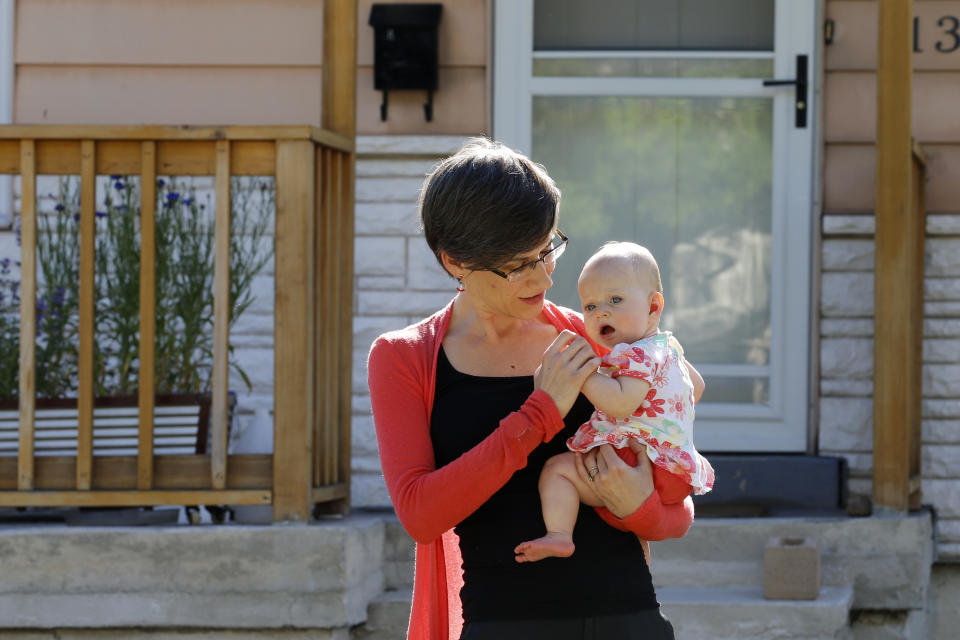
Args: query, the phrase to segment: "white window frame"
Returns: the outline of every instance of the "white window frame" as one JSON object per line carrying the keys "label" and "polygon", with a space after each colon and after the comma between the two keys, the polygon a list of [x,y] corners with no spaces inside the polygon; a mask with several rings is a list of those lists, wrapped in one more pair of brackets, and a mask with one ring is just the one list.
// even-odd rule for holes
{"label": "white window frame", "polygon": [[[12,123],[14,84],[14,64],[15,0],[0,0],[0,125]],[[12,175],[0,175],[0,229],[7,227],[12,223],[13,208],[12,193]]]}
{"label": "white window frame", "polygon": [[[613,78],[533,77],[533,57],[584,57],[584,52],[533,52],[534,0],[494,0],[493,134],[496,138],[525,153],[531,153],[533,96],[538,95],[590,95],[703,97],[726,96],[773,98],[774,116],[774,170],[772,189],[774,210],[783,212],[772,219],[771,324],[775,335],[771,338],[770,365],[697,365],[709,383],[710,374],[770,375],[770,404],[766,406],[708,403],[697,406],[697,447],[705,451],[809,452],[808,416],[812,387],[811,287],[813,268],[812,251],[819,203],[815,195],[819,113],[817,25],[819,8],[817,0],[776,0],[774,34],[778,52],[772,54],[775,78],[793,78],[796,53],[808,54],[807,129],[794,128],[794,87],[764,87],[759,79]],[[738,57],[737,52],[617,52],[621,55],[683,57]],[[609,58],[612,52],[604,51],[592,55]],[[741,55],[756,58],[758,54],[752,51]]]}

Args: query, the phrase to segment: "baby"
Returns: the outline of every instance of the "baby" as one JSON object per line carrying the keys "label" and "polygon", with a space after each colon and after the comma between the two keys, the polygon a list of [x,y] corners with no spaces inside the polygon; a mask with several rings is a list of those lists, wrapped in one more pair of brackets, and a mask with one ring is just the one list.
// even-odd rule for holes
{"label": "baby", "polygon": [[[591,340],[611,350],[603,359],[599,372],[591,375],[581,389],[596,409],[591,417],[566,444],[574,452],[585,452],[604,443],[613,445],[622,459],[633,465],[636,459],[628,444],[631,439],[643,444],[652,463],[670,472],[669,482],[655,482],[655,489],[664,503],[678,503],[692,492],[703,495],[713,487],[714,473],[710,463],[697,452],[693,443],[694,404],[703,390],[703,380],[684,358],[683,349],[671,333],[658,330],[664,303],[659,267],[647,248],[628,242],[608,242],[586,262],[578,282],[586,331]],[[519,544],[514,550],[517,562],[533,562],[549,557],[568,557],[575,551],[572,534],[581,502],[592,507],[603,505],[590,485],[600,468],[589,469],[589,484],[578,476],[576,454],[568,452],[549,458],[541,474],[539,484],[546,536]]]}

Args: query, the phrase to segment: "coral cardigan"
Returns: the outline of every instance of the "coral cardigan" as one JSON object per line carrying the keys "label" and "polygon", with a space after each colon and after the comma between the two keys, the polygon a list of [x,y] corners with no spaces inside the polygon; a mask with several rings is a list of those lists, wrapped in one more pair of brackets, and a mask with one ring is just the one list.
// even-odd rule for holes
{"label": "coral cardigan", "polygon": [[[416,550],[413,602],[407,638],[411,640],[448,640],[460,637],[463,617],[458,594],[463,583],[459,545],[452,528],[476,510],[509,480],[513,473],[526,465],[529,453],[564,428],[563,420],[549,395],[537,389],[518,410],[508,415],[486,439],[452,463],[436,469],[430,431],[430,418],[433,405],[438,352],[450,321],[453,303],[415,325],[379,336],[370,349],[368,368],[372,407],[385,482],[400,522],[417,543]],[[675,505],[663,505],[656,490],[636,512],[621,521],[603,507],[597,511],[610,526],[633,532],[645,540],[660,540],[684,535],[694,519],[691,499]],[[544,302],[543,316],[559,330],[568,329],[585,336],[582,318],[573,311]],[[654,474],[667,473],[655,467]]]}

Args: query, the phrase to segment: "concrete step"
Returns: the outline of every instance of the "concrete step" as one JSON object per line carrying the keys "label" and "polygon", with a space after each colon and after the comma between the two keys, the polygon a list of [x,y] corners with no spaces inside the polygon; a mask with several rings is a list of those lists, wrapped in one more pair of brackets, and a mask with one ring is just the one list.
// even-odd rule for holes
{"label": "concrete step", "polygon": [[412,599],[412,591],[409,587],[405,589],[387,591],[371,601],[368,610],[368,617],[366,623],[351,630],[351,640],[405,640]]}
{"label": "concrete step", "polygon": [[904,517],[834,518],[698,518],[684,538],[651,543],[652,557],[651,570],[658,592],[667,587],[757,587],[763,584],[763,555],[768,539],[775,536],[818,538],[820,543],[821,584],[825,586],[856,585],[853,609],[923,609],[933,552],[932,527],[929,514],[923,513]]}
{"label": "concrete step", "polygon": [[[658,594],[664,613],[675,627],[677,640],[700,640],[707,638],[719,640],[841,640],[849,636],[848,618],[854,591],[849,587],[823,587],[816,601],[765,601],[761,587],[692,588],[675,587],[659,589]],[[352,631],[351,640],[404,640],[412,597],[410,589],[386,592],[370,603],[368,622]]]}
{"label": "concrete step", "polygon": [[384,573],[387,590],[403,589],[412,587],[413,581],[415,550],[415,544],[395,516],[385,519],[384,540]]}
{"label": "concrete step", "polygon": [[699,640],[706,638],[717,640],[841,640],[849,638],[849,615],[854,590],[850,587],[822,587],[818,599],[811,601],[764,600],[762,587],[737,586],[700,588],[678,587],[656,589],[664,614],[674,625],[677,640]]}

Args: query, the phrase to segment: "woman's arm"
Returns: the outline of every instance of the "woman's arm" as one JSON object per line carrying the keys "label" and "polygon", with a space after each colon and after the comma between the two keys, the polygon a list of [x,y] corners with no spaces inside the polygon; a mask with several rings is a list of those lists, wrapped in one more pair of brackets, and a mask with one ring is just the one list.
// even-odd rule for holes
{"label": "woman's arm", "polygon": [[551,345],[535,378],[535,391],[519,409],[505,417],[487,438],[449,464],[436,468],[422,382],[391,341],[381,338],[374,343],[369,356],[368,379],[382,467],[388,490],[401,523],[416,541],[428,544],[470,515],[509,480],[515,471],[525,466],[530,452],[540,444],[549,440],[564,427],[562,414],[569,410],[584,379],[597,366],[591,350],[575,347],[554,358],[575,336],[568,332]]}

